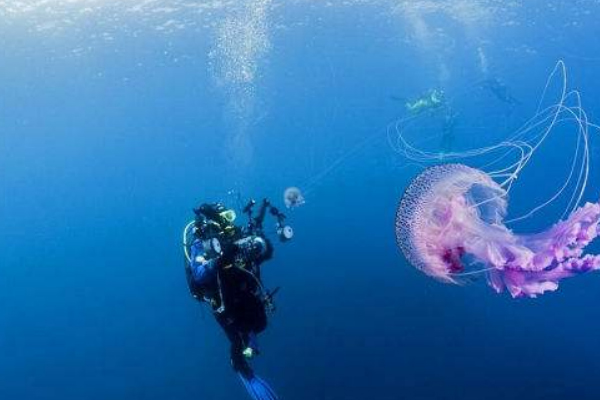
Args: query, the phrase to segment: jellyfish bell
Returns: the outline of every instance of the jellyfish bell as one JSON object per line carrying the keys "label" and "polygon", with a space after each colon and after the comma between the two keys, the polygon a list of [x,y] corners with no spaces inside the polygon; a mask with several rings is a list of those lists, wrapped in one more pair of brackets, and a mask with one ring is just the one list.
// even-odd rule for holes
{"label": "jellyfish bell", "polygon": [[[535,297],[547,291],[555,291],[561,279],[600,269],[600,255],[584,255],[584,248],[600,234],[600,203],[589,203],[577,208],[566,218],[545,231],[535,234],[516,234],[505,225],[504,220],[507,214],[507,191],[485,172],[462,164],[443,164],[427,168],[412,181],[401,199],[396,216],[396,242],[410,264],[431,277],[446,283],[460,283],[461,278],[473,272],[485,273],[490,286],[499,293],[506,289],[514,297]],[[469,270],[474,264],[477,270]]]}
{"label": "jellyfish bell", "polygon": [[[428,168],[414,179],[406,190],[400,202],[396,216],[396,227],[397,243],[409,262],[424,273],[442,281],[455,282],[452,273],[464,270],[462,265],[457,257],[464,252],[464,248],[456,234],[461,231],[482,231],[482,225],[486,222],[493,223],[488,210],[480,219],[477,215],[479,208],[467,206],[478,202],[475,197],[482,198],[487,195],[489,203],[482,204],[481,208],[492,211],[494,202],[496,214],[501,215],[505,213],[506,205],[502,197],[503,191],[485,173],[459,164],[448,164]],[[472,221],[469,225],[457,226],[457,221]],[[440,236],[446,239],[442,244]],[[457,228],[453,233],[449,228]]]}
{"label": "jellyfish bell", "polygon": [[303,195],[300,189],[296,187],[288,187],[284,192],[283,197],[285,206],[289,209],[298,207],[304,204],[305,200]]}

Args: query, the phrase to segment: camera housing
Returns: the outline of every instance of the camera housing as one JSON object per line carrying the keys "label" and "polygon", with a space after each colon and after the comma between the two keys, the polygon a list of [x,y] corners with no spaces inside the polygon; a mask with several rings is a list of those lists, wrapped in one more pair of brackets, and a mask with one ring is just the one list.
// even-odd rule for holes
{"label": "camera housing", "polygon": [[251,235],[243,238],[234,242],[234,243],[238,250],[240,256],[243,260],[247,261],[254,262],[258,261],[262,259],[267,255],[269,247],[268,243],[266,239],[260,236],[255,235]]}

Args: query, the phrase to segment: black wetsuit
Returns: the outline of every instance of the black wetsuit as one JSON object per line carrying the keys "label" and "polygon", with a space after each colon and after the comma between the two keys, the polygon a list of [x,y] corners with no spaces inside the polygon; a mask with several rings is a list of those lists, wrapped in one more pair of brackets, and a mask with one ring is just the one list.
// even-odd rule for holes
{"label": "black wetsuit", "polygon": [[248,274],[235,268],[222,271],[220,276],[223,296],[224,311],[220,313],[215,313],[215,318],[225,332],[231,344],[231,359],[233,368],[237,371],[251,374],[251,370],[242,352],[245,348],[253,346],[254,336],[264,331],[267,325],[267,316],[260,290],[256,281]]}
{"label": "black wetsuit", "polygon": [[266,309],[259,284],[260,275],[259,264],[254,264],[251,270],[234,267],[223,267],[222,259],[207,259],[201,243],[197,241],[192,246],[192,261],[187,266],[188,283],[191,291],[200,301],[209,299],[213,308],[215,318],[226,334],[231,344],[231,357],[232,367],[237,371],[247,375],[252,375],[252,371],[243,354],[243,350],[248,347],[253,347],[254,337],[266,329],[267,323]]}

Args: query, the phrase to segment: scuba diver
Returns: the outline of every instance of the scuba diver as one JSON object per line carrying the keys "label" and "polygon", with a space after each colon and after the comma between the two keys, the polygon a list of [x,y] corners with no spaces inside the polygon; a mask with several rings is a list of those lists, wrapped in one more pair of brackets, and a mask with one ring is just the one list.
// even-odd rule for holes
{"label": "scuba diver", "polygon": [[292,228],[284,224],[285,216],[266,199],[261,204],[255,217],[253,211],[256,202],[252,199],[242,211],[248,216],[248,223],[244,226],[235,226],[236,212],[219,203],[205,203],[194,209],[195,217],[184,229],[184,251],[186,259],[185,268],[188,285],[192,296],[199,301],[208,303],[212,309],[214,317],[225,333],[230,343],[230,353],[231,363],[251,397],[255,400],[278,400],[270,386],[253,372],[249,360],[259,353],[256,339],[258,334],[264,331],[267,325],[267,315],[275,310],[273,298],[279,288],[272,291],[265,290],[261,278],[261,264],[272,258],[274,249],[272,242],[266,237],[263,227],[264,219],[268,211],[276,219],[277,235],[282,242],[290,240],[294,234]]}
{"label": "scuba diver", "polygon": [[455,129],[457,122],[458,113],[454,112],[450,106],[447,106],[442,121],[442,128],[441,151],[442,155],[448,153],[452,152],[453,146],[455,139]]}
{"label": "scuba diver", "polygon": [[432,89],[423,96],[415,100],[406,102],[405,105],[406,108],[411,114],[416,115],[426,111],[437,109],[445,106],[446,104],[444,90]]}
{"label": "scuba diver", "polygon": [[[428,112],[437,115],[441,120],[441,131],[440,156],[442,157],[447,153],[451,152],[455,138],[455,129],[457,122],[458,113],[454,111],[450,103],[446,98],[444,91],[440,89],[431,89],[425,94],[414,100],[405,102],[405,108],[413,117]],[[399,100],[401,98],[391,97],[395,100]]]}

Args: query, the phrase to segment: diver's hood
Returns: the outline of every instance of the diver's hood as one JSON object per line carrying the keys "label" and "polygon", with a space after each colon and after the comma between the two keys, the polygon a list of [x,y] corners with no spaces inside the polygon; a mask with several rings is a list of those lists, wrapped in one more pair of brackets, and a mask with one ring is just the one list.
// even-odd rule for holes
{"label": "diver's hood", "polygon": [[193,210],[197,218],[199,217],[211,220],[218,221],[220,218],[220,213],[221,213],[227,210],[223,204],[219,203],[205,203]]}
{"label": "diver's hood", "polygon": [[199,233],[203,236],[207,235],[212,237],[219,236],[226,233],[231,233],[235,231],[235,226],[233,223],[236,217],[235,211],[231,209],[227,209],[222,203],[204,203],[194,210],[196,217],[196,227],[199,228]]}

